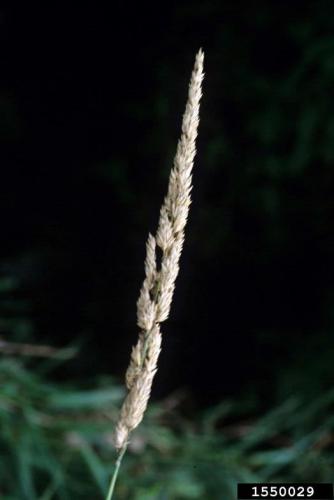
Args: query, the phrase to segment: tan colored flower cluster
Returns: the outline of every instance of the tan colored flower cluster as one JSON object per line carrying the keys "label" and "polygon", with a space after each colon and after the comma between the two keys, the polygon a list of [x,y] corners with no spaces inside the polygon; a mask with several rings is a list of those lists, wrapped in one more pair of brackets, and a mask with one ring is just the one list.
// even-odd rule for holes
{"label": "tan colored flower cluster", "polygon": [[[117,449],[123,449],[127,444],[130,432],[138,426],[142,419],[146,409],[151,390],[152,382],[157,369],[157,363],[161,344],[160,323],[168,318],[177,276],[179,269],[179,262],[184,240],[184,230],[187,220],[189,208],[191,201],[190,193],[192,188],[192,170],[196,147],[195,143],[197,135],[199,119],[199,106],[202,90],[204,52],[200,49],[196,56],[195,63],[189,86],[188,100],[183,118],[181,138],[178,143],[174,164],[170,175],[168,191],[161,208],[158,227],[155,237],[149,234],[146,246],[145,277],[137,304],[137,323],[141,330],[137,344],[132,350],[130,363],[126,375],[126,384],[129,391],[123,404],[115,433],[115,445]],[[156,251],[158,246],[161,251],[161,263],[158,269]]]}

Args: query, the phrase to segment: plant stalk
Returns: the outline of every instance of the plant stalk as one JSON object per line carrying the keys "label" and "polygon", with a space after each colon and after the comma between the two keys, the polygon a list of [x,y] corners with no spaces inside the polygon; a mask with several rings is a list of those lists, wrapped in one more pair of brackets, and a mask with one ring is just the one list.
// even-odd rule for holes
{"label": "plant stalk", "polygon": [[127,448],[127,444],[120,449],[118,456],[116,460],[113,474],[111,479],[109,488],[106,500],[110,500],[112,499],[115,486],[118,475],[122,460]]}

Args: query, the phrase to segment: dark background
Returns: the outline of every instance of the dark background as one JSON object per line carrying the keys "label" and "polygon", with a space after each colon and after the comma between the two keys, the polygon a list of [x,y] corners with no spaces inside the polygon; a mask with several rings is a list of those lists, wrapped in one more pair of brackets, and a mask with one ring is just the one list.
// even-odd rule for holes
{"label": "dark background", "polygon": [[178,388],[187,388],[197,405],[208,405],[225,398],[247,394],[271,405],[273,399],[297,392],[310,397],[334,385],[333,289],[334,73],[334,7],[332,2],[262,2],[183,1],[153,7],[139,3],[81,4],[77,8],[55,5],[2,9],[1,18],[2,74],[0,96],[1,130],[1,275],[16,284],[2,296],[2,335],[8,339],[63,346],[73,342],[81,345],[80,355],[59,370],[58,378],[88,378],[102,372],[122,377],[137,335],[136,302],[144,275],[145,242],[149,231],[155,231],[179,133],[194,56],[201,45],[205,52],[205,77],[197,155],[194,170],[193,202],[171,315],[163,326],[164,344],[154,397],[161,397]]}

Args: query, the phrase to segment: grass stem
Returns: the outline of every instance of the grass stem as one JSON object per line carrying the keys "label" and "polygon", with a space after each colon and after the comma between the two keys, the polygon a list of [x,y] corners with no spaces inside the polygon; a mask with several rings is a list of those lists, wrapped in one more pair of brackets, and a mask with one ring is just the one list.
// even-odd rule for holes
{"label": "grass stem", "polygon": [[122,460],[127,448],[127,445],[124,445],[120,450],[118,454],[118,456],[116,460],[113,474],[111,479],[109,488],[107,496],[106,495],[106,500],[110,500],[112,499],[115,486],[118,475]]}

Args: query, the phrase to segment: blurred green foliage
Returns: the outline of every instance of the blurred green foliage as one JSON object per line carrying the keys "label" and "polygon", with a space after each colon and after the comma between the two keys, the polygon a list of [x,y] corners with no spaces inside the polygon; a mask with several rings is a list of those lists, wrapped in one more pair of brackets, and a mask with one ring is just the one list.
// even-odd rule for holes
{"label": "blurred green foliage", "polygon": [[[304,405],[296,395],[262,417],[245,415],[245,404],[225,402],[191,418],[183,416],[177,398],[170,397],[159,404],[152,404],[142,425],[134,434],[122,467],[117,488],[117,498],[132,500],[166,499],[171,500],[193,499],[234,500],[237,482],[268,481],[333,481],[334,453],[334,389]],[[105,494],[115,455],[112,445],[112,431],[124,390],[111,379],[96,380],[95,388],[89,387],[50,383],[36,371],[26,368],[22,360],[7,358],[0,361],[0,493],[3,500],[91,499],[100,498]]]}
{"label": "blurred green foliage", "polygon": [[[180,500],[185,499],[234,500],[237,482],[277,481],[333,481],[334,459],[334,389],[320,394],[312,393],[312,398],[307,399],[302,391],[298,391],[299,378],[289,397],[262,416],[257,399],[251,396],[235,401],[226,400],[215,406],[194,414],[187,407],[182,395],[175,393],[157,403],[151,403],[144,421],[134,434],[123,462],[117,488],[117,498],[127,500]],[[0,365],[0,497],[5,500],[58,500],[104,498],[116,456],[112,443],[112,433],[125,390],[113,378],[98,376],[93,380],[77,382],[55,382],[52,370],[61,368],[68,352],[57,351],[57,356],[33,361],[28,357],[1,354]],[[17,328],[25,316],[14,314],[7,326],[7,331],[15,339]],[[4,278],[0,284],[0,289],[4,297],[16,290],[18,285]],[[0,315],[7,311],[6,301],[1,301]]]}

